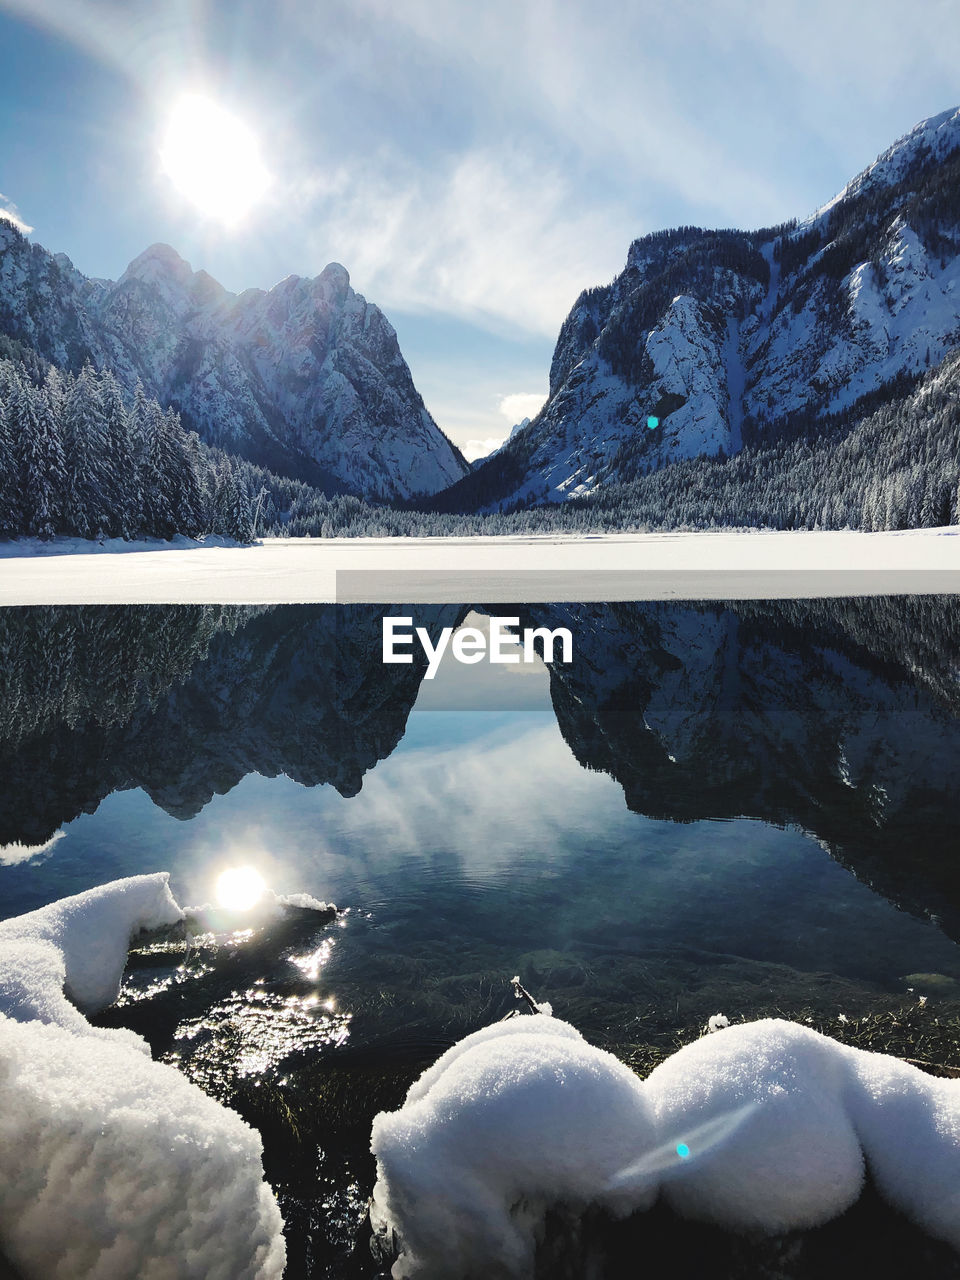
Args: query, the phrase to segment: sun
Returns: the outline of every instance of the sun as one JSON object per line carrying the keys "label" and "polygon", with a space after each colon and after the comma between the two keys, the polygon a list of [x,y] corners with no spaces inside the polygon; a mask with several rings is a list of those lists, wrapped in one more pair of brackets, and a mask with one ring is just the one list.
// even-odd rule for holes
{"label": "sun", "polygon": [[256,869],[249,866],[231,868],[225,871],[218,877],[216,888],[217,901],[220,906],[230,911],[246,911],[258,904],[266,889],[266,885],[262,877]]}
{"label": "sun", "polygon": [[263,197],[271,184],[271,177],[261,157],[259,141],[253,131],[240,119],[211,99],[192,93],[183,95],[174,104],[168,117],[159,152],[161,168],[183,197],[206,216],[228,226],[237,225]]}

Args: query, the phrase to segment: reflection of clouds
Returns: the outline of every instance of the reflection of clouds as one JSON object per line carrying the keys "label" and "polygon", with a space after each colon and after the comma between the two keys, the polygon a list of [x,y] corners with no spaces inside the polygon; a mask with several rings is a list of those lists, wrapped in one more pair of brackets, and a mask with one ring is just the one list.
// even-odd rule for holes
{"label": "reflection of clouds", "polygon": [[560,846],[582,845],[596,824],[597,813],[624,810],[620,787],[605,775],[585,772],[578,764],[553,723],[538,722],[528,728],[504,727],[452,749],[418,748],[394,757],[364,781],[362,804],[344,801],[337,814],[339,829],[350,845],[352,861],[365,849],[367,863],[395,864],[397,857],[423,856],[438,851],[458,854],[460,866],[481,875],[535,859],[551,860]]}
{"label": "reflection of clouds", "polygon": [[[452,636],[433,680],[421,683],[416,704],[416,710],[481,710],[550,711],[552,707],[549,689],[549,674],[546,666],[537,654],[532,662],[491,663],[486,655],[481,662],[470,664],[460,663],[452,653]],[[490,616],[472,610],[463,620],[461,627],[473,627],[484,635],[489,655]],[[522,647],[504,644],[504,653],[522,658]],[[519,627],[504,628],[513,634],[519,634]],[[496,616],[517,616],[504,611]],[[517,676],[526,677],[521,681],[516,681]]]}
{"label": "reflection of clouds", "polygon": [[14,866],[34,860],[38,860],[49,854],[57,843],[66,835],[62,830],[59,830],[44,843],[36,845],[25,845],[18,841],[4,845],[0,845],[0,866]]}

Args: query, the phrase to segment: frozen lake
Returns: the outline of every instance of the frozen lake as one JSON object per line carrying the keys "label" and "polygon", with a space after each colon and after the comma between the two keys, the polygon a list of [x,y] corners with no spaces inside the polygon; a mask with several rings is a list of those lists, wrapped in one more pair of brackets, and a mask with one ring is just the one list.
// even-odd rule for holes
{"label": "frozen lake", "polygon": [[730,531],[629,534],[589,537],[532,537],[404,539],[273,539],[252,547],[112,543],[104,547],[76,541],[0,544],[0,605],[162,603],[276,604],[349,602],[455,603],[470,598],[501,602],[773,599],[960,592],[960,529],[889,532]]}

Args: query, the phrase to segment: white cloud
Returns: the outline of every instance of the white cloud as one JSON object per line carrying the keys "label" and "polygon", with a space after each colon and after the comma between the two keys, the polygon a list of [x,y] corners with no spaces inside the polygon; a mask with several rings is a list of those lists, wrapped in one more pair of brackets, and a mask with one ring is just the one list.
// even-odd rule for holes
{"label": "white cloud", "polygon": [[334,257],[349,264],[353,283],[386,310],[450,313],[500,332],[523,331],[553,337],[582,289],[608,280],[621,268],[637,224],[624,210],[585,209],[563,172],[510,145],[469,150],[430,170],[385,154],[362,167],[345,167],[302,184],[293,199],[318,229],[314,246],[316,259]]}
{"label": "white cloud", "polygon": [[487,456],[502,445],[506,437],[502,436],[482,439],[468,439],[461,447],[461,451],[468,462],[472,462],[480,458]]}
{"label": "white cloud", "polygon": [[33,227],[27,224],[20,215],[16,205],[0,192],[0,219],[9,222],[25,235],[33,232]]}
{"label": "white cloud", "polygon": [[[391,0],[354,0],[383,26],[395,25],[415,34],[425,50],[441,51],[465,84],[475,79],[486,85],[490,97],[505,104],[509,128],[539,129],[558,144],[576,172],[616,173],[617,180],[642,190],[661,183],[688,205],[701,205],[729,218],[745,210],[751,225],[768,221],[782,211],[783,191],[758,160],[738,152],[736,137],[727,142],[701,110],[697,85],[689,82],[690,45],[700,48],[700,28],[714,17],[715,8],[730,15],[727,31],[715,21],[716,49],[750,40],[753,22],[746,0],[680,0],[672,6],[619,3],[599,22],[595,9],[579,0],[531,0],[519,10],[512,0],[489,0],[485,5],[465,7],[457,0],[410,0],[400,7]],[[730,89],[728,68],[713,57],[709,74],[722,92]],[[651,228],[634,227],[633,236]],[[732,66],[743,62],[731,55]]]}
{"label": "white cloud", "polygon": [[0,866],[13,866],[41,858],[45,855],[50,853],[56,844],[66,835],[62,830],[58,830],[50,839],[40,845],[25,845],[18,841],[4,845],[0,845]]}
{"label": "white cloud", "polygon": [[527,418],[532,419],[542,407],[545,401],[545,396],[540,393],[512,393],[501,398],[498,407],[500,412],[512,426]]}

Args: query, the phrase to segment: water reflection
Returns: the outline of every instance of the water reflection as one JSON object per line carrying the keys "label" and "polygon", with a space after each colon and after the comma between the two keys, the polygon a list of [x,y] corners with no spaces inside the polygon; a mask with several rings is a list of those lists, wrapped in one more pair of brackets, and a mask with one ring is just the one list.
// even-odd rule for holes
{"label": "water reflection", "polygon": [[[960,742],[960,628],[953,598],[920,597],[714,605],[617,604],[497,608],[528,626],[568,626],[576,637],[574,662],[554,665],[545,673],[520,679],[512,668],[444,666],[436,681],[422,684],[424,656],[409,666],[381,664],[380,609],[372,606],[65,608],[8,610],[0,615],[0,868],[11,897],[18,895],[17,870],[49,857],[51,887],[71,845],[59,839],[64,823],[97,809],[107,796],[140,788],[167,814],[190,819],[247,778],[284,776],[310,788],[326,783],[351,798],[366,780],[363,803],[342,820],[346,827],[394,826],[381,846],[386,859],[428,847],[438,824],[456,848],[467,849],[493,793],[503,810],[498,836],[471,855],[505,863],[544,844],[531,828],[566,829],[583,807],[554,802],[561,751],[569,749],[582,767],[614,778],[632,812],[675,822],[744,816],[811,831],[838,861],[897,903],[940,919],[953,937],[960,936],[960,810],[955,801]],[[463,707],[465,690],[474,706],[500,707],[502,741],[468,740],[463,713],[431,726],[432,770],[406,755],[402,778],[375,768],[398,748],[416,703],[415,726],[432,710]],[[403,609],[433,634],[466,618],[467,605]],[[533,709],[547,705],[567,747],[535,724]],[[252,839],[275,853],[275,831],[253,825]],[[584,791],[567,769],[564,785]]]}
{"label": "water reflection", "polygon": [[[155,1051],[258,1126],[266,1137],[268,1175],[282,1197],[293,1275],[365,1275],[353,1245],[370,1184],[369,1123],[375,1110],[396,1105],[411,1077],[453,1039],[512,1010],[511,974],[596,1041],[628,1056],[637,1045],[671,1046],[715,1013],[856,1019],[878,1009],[936,1018],[960,1007],[960,807],[960,628],[953,600],[919,599],[693,605],[639,604],[497,607],[526,626],[570,627],[575,660],[528,674],[445,665],[431,686],[421,683],[425,664],[382,666],[379,610],[374,607],[33,609],[0,613],[0,892],[8,915],[138,870],[169,869],[180,901],[207,902],[219,873],[248,869],[243,894],[306,892],[346,907],[333,922],[306,911],[242,918],[222,907],[224,930],[147,946],[135,954],[119,1001],[100,1021],[141,1031]],[[434,633],[467,617],[466,606],[402,610]]]}

